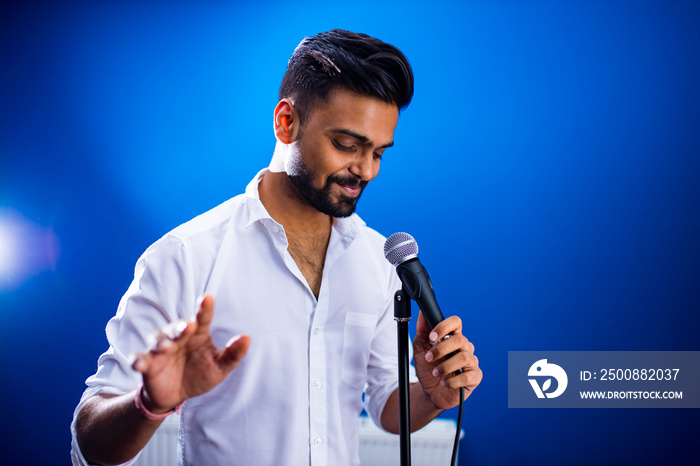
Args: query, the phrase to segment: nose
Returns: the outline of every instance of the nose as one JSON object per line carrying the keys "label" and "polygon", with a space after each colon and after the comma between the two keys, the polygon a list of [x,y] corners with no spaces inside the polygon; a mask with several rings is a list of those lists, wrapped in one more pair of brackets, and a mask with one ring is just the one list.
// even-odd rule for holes
{"label": "nose", "polygon": [[357,158],[353,162],[350,167],[350,172],[357,176],[364,181],[370,181],[377,175],[379,164],[379,158],[375,158],[372,150],[365,150],[358,154]]}

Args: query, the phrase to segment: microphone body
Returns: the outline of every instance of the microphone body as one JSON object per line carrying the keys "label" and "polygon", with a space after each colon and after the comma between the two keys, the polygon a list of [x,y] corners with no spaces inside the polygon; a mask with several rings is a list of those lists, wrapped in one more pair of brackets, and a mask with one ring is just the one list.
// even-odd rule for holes
{"label": "microphone body", "polygon": [[386,241],[384,247],[384,254],[387,260],[394,266],[405,290],[412,300],[416,301],[431,329],[444,319],[436,299],[432,283],[425,268],[418,259],[418,246],[415,240],[409,233],[397,232],[390,236]]}
{"label": "microphone body", "polygon": [[412,258],[398,265],[396,270],[406,292],[418,305],[431,329],[444,319],[444,317],[437,302],[433,286],[426,269],[417,258]]}

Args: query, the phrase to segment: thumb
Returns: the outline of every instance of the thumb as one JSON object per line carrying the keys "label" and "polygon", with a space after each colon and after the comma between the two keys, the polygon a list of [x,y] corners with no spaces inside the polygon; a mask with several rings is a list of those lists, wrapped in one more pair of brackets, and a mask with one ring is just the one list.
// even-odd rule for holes
{"label": "thumb", "polygon": [[427,341],[430,340],[429,336],[431,329],[424,316],[422,310],[418,316],[416,323],[416,338]]}
{"label": "thumb", "polygon": [[225,348],[221,352],[218,358],[218,360],[224,369],[229,370],[233,370],[245,356],[251,343],[251,338],[247,335],[237,335],[230,339]]}

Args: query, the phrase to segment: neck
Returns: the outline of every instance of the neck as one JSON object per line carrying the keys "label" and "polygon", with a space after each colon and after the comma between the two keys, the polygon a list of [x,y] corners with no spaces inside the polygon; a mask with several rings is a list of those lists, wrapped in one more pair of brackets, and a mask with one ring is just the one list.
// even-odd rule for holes
{"label": "neck", "polygon": [[283,226],[288,236],[295,233],[329,235],[332,222],[332,218],[311,206],[299,193],[289,180],[285,172],[270,172],[265,173],[259,185],[259,192],[261,201],[272,218]]}
{"label": "neck", "polygon": [[283,226],[288,243],[287,250],[296,263],[316,298],[319,297],[325,258],[331,232],[332,218],[320,212],[311,206],[298,192],[289,180],[287,174],[283,172],[266,172],[259,184],[260,199],[272,218]]}

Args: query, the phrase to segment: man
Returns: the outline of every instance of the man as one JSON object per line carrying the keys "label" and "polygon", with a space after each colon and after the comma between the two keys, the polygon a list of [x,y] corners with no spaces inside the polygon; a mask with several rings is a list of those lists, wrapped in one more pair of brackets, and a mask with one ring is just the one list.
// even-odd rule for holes
{"label": "man", "polygon": [[[384,238],[366,226],[353,211],[364,187],[378,174],[382,153],[391,146],[400,110],[410,103],[414,76],[401,51],[370,36],[335,30],[303,40],[290,59],[273,117],[277,145],[269,168],[260,172],[242,194],[172,231],[149,248],[137,263],[134,280],[106,329],[111,348],[100,357],[98,372],[87,380],[88,387],[76,411],[73,426],[72,458],[75,464],[117,464],[130,461],[149,440],[165,416],[181,408],[180,460],[183,464],[328,465],[358,464],[358,416],[364,405],[376,423],[392,432],[399,432],[396,332],[393,320],[393,294],[401,285],[392,266],[381,256]],[[419,315],[414,350],[417,381],[411,385],[411,429],[419,429],[445,409],[458,405],[460,386],[469,394],[483,377],[471,343],[461,333],[461,320],[451,316],[431,330]]]}

